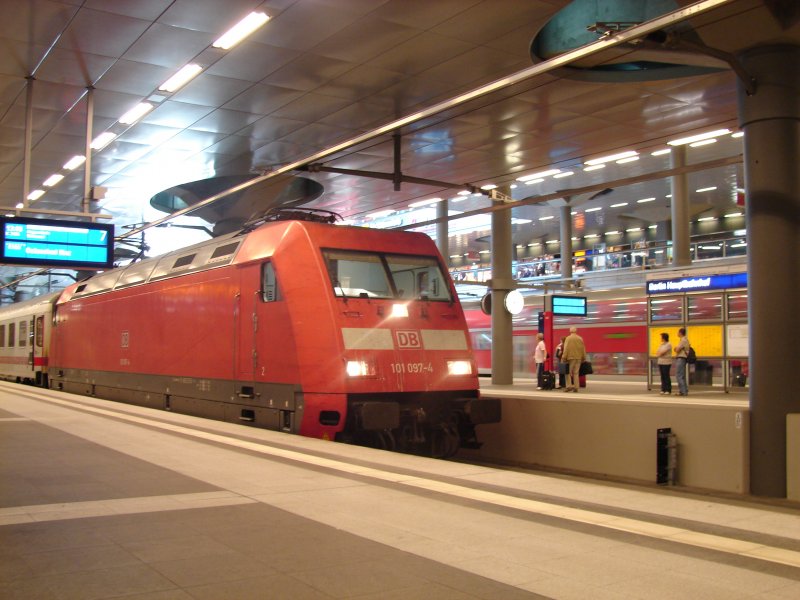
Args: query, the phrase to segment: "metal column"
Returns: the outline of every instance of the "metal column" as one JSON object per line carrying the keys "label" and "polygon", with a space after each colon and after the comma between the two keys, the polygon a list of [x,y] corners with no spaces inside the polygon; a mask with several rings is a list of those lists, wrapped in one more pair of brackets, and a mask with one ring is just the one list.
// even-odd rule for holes
{"label": "metal column", "polygon": [[560,238],[561,266],[561,279],[571,279],[573,263],[572,258],[573,253],[572,246],[572,209],[570,205],[571,198],[568,197],[564,200],[568,203],[560,208]]}
{"label": "metal column", "polygon": [[800,338],[800,317],[797,310],[800,285],[800,211],[800,115],[800,46],[750,48],[739,56],[745,70],[755,81],[755,93],[749,96],[740,81],[739,88],[739,120],[744,133],[744,154],[748,251],[749,327],[751,385],[750,390],[750,480],[752,494],[775,497],[786,497],[786,414],[800,412],[800,396],[797,392],[797,345]]}
{"label": "metal column", "polygon": [[492,337],[491,361],[492,367],[492,384],[513,384],[513,359],[512,318],[503,305],[508,292],[516,287],[512,277],[512,254],[511,209],[492,212],[491,231],[491,245],[492,267],[491,293],[492,309],[491,313]]}
{"label": "metal column", "polygon": [[[691,265],[690,238],[690,224],[688,176],[685,172],[671,177],[672,196],[671,201],[672,245],[672,263],[677,266]],[[676,146],[671,153],[671,168],[678,168],[686,166],[686,146]]]}
{"label": "metal column", "polygon": [[85,130],[85,155],[86,159],[84,165],[84,180],[82,204],[82,211],[86,213],[90,212],[92,155],[91,145],[93,133],[94,93],[94,88],[90,86],[87,89],[86,101],[87,99],[87,106]]}
{"label": "metal column", "polygon": [[448,237],[449,231],[449,224],[447,220],[449,201],[445,199],[440,202],[436,205],[436,215],[437,219],[443,219],[436,223],[436,243],[438,248],[444,259],[446,266],[450,266],[451,261],[449,257],[449,241]]}

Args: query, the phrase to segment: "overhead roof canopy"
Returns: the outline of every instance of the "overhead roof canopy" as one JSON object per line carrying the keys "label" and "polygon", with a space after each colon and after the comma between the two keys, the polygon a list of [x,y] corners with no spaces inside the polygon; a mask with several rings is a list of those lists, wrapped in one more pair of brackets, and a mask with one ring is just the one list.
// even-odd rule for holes
{"label": "overhead roof canopy", "polygon": [[[0,3],[0,206],[12,207],[23,200],[27,90],[32,89],[30,188],[47,192],[30,207],[63,211],[82,211],[83,169],[64,170],[70,157],[84,154],[88,90],[93,89],[92,137],[108,131],[115,139],[92,155],[91,185],[108,188],[105,198],[91,203],[91,211],[111,214],[119,227],[159,218],[149,199],[168,188],[211,177],[239,177],[270,172],[476,88],[531,67],[531,41],[559,11],[571,4],[566,0],[276,0],[261,2],[250,0],[33,0]],[[628,44],[585,57],[580,69],[670,55],[677,63],[714,65],[700,75],[653,80],[643,77],[616,83],[573,78],[566,69],[549,71],[398,128],[401,149],[397,158],[391,131],[313,161],[328,167],[393,173],[398,159],[403,175],[473,186],[516,184],[515,198],[617,181],[668,168],[668,155],[650,156],[672,138],[713,129],[736,129],[736,75],[726,65],[693,50]],[[691,40],[730,55],[756,45],[800,42],[800,12],[795,1],[719,0],[716,7],[686,19],[683,13],[667,31],[691,32]],[[395,191],[392,181],[337,173],[302,173],[325,188],[310,204],[356,219],[434,197],[452,198],[456,189],[405,182]],[[734,157],[729,163],[691,175],[693,188],[718,187],[695,200],[694,212],[727,210],[743,181],[736,159],[741,143],[726,136],[717,144],[691,150],[691,163]],[[612,187],[615,191],[584,205],[605,207],[603,224],[660,221],[668,216],[667,183],[662,179]],[[550,201],[514,209],[514,216],[531,222],[517,234],[521,240],[547,237],[558,223],[537,220],[559,212]],[[250,11],[262,11],[272,18],[245,40],[227,51],[212,46],[221,34]],[[640,161],[584,172],[586,160],[630,149],[640,152]],[[173,94],[158,88],[187,63],[200,65],[201,73]],[[574,175],[528,185],[516,178],[554,167]],[[124,125],[118,119],[139,102],[149,102],[154,108],[134,124]],[[456,253],[472,248],[478,233],[452,240]],[[458,211],[490,206],[484,196],[464,200]],[[65,178],[50,188],[41,184],[56,172]],[[595,24],[596,16],[587,14],[586,28]],[[679,11],[691,3],[670,1]],[[640,204],[635,201],[652,197],[658,200]],[[628,203],[617,212],[610,205]]]}

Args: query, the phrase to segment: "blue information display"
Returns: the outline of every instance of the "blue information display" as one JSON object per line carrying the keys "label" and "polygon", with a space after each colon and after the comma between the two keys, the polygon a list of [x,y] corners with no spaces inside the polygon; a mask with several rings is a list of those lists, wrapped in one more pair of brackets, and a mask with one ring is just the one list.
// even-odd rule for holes
{"label": "blue information display", "polygon": [[747,272],[740,273],[700,276],[675,279],[647,281],[646,294],[676,293],[722,289],[747,288]]}
{"label": "blue information display", "polygon": [[552,311],[553,315],[583,316],[587,316],[587,298],[579,296],[566,296],[552,295]]}
{"label": "blue information display", "polygon": [[107,269],[113,267],[114,226],[109,224],[14,217],[0,217],[0,264],[32,265],[46,267],[69,267],[79,269]]}

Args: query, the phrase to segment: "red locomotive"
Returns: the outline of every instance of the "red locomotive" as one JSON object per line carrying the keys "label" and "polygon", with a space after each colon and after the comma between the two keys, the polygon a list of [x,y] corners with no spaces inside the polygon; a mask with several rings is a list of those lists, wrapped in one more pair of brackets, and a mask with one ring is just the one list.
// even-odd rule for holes
{"label": "red locomotive", "polygon": [[0,332],[13,348],[0,348],[0,370],[7,379],[32,380],[55,389],[310,436],[446,457],[462,446],[476,446],[475,425],[500,421],[499,401],[479,397],[478,376],[463,312],[436,247],[427,235],[332,225],[333,216],[294,209],[287,220],[274,214],[246,226],[244,230],[158,257],[102,273],[50,296],[0,309]]}

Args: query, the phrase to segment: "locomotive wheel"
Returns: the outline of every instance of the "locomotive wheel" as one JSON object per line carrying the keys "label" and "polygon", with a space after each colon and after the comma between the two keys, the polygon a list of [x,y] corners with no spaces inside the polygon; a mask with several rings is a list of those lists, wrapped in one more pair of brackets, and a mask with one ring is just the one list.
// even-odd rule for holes
{"label": "locomotive wheel", "polygon": [[460,446],[460,438],[457,429],[449,424],[445,424],[439,429],[432,429],[429,433],[430,444],[429,448],[431,457],[438,458],[447,458],[456,454]]}

